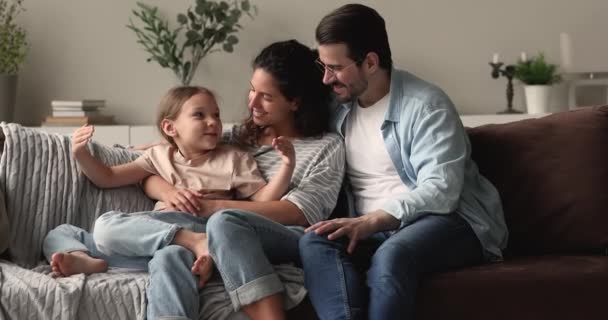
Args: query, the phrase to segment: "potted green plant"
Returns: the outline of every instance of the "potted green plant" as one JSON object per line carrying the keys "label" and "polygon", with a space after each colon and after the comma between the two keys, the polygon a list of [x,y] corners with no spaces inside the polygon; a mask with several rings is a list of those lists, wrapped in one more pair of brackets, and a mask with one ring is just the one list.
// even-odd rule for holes
{"label": "potted green plant", "polygon": [[528,113],[546,113],[550,112],[549,105],[552,85],[561,81],[561,77],[558,71],[557,65],[547,62],[542,52],[526,60],[523,53],[522,58],[517,62],[515,72],[515,78],[525,84],[524,88]]}
{"label": "potted green plant", "polygon": [[138,8],[132,12],[143,24],[142,28],[135,25],[131,19],[128,28],[135,32],[138,41],[150,55],[147,61],[155,61],[162,67],[171,69],[182,85],[189,85],[196,71],[201,60],[207,55],[216,51],[232,52],[234,47],[238,42],[237,33],[242,27],[239,22],[244,12],[252,19],[257,12],[257,8],[247,0],[222,1],[196,0],[194,8],[188,8],[185,14],[181,13],[177,15],[178,28],[171,29],[168,22],[159,16],[158,7],[152,7],[140,2],[137,3]]}
{"label": "potted green plant", "polygon": [[17,87],[17,74],[26,57],[28,49],[28,45],[26,41],[26,31],[16,23],[16,17],[24,10],[22,6],[23,0],[0,0],[0,121],[12,121],[14,107]]}

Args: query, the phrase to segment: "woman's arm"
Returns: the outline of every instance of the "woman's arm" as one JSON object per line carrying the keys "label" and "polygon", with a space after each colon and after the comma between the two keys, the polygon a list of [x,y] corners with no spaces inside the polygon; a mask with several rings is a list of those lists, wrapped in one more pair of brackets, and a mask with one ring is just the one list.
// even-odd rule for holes
{"label": "woman's arm", "polygon": [[286,137],[280,137],[273,139],[272,144],[282,157],[282,164],[279,169],[270,180],[267,184],[250,197],[251,200],[256,201],[269,201],[278,200],[288,191],[289,187],[295,167],[296,162],[295,159],[295,150],[293,144]]}
{"label": "woman's arm", "polygon": [[174,187],[158,176],[151,176],[144,181],[144,191],[150,198],[163,201],[169,206],[181,211],[195,213],[198,215],[208,217],[219,210],[232,208],[244,210],[256,213],[282,224],[307,226],[309,225],[302,212],[296,205],[286,200],[259,202],[232,200],[210,200],[204,199],[204,195],[199,192],[185,189],[179,189]]}

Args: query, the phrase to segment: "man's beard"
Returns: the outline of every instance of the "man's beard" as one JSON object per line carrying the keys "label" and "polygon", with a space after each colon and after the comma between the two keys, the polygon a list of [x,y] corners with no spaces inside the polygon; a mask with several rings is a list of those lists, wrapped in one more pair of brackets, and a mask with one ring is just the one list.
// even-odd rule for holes
{"label": "man's beard", "polygon": [[[359,82],[350,86],[348,86],[343,83],[336,80],[328,85],[332,88],[332,92],[335,98],[342,103],[345,103],[354,101],[366,91],[368,85],[367,80],[362,80]],[[345,90],[346,95],[344,96],[339,95],[334,88],[337,86],[335,85],[339,86],[339,89]]]}

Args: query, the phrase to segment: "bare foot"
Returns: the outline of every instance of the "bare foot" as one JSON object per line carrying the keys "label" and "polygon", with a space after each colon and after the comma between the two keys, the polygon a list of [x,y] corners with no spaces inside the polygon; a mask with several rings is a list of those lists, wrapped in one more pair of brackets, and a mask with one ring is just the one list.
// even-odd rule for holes
{"label": "bare foot", "polygon": [[202,288],[212,275],[213,269],[213,261],[209,253],[208,244],[208,239],[206,233],[198,233],[185,229],[180,229],[175,235],[173,241],[174,244],[180,245],[190,250],[195,255],[196,259],[191,268],[192,273],[199,276],[199,280],[198,284],[199,288]]}
{"label": "bare foot", "polygon": [[98,273],[107,271],[108,267],[107,263],[104,260],[90,257],[87,253],[80,251],[74,251],[69,253],[57,252],[52,255],[50,264],[51,266],[53,277],[67,277],[74,274],[83,273],[87,275],[94,273]]}
{"label": "bare foot", "polygon": [[192,273],[199,276],[198,288],[202,288],[210,278],[213,272],[213,267],[214,265],[211,256],[207,254],[208,255],[198,257],[193,264],[191,269]]}

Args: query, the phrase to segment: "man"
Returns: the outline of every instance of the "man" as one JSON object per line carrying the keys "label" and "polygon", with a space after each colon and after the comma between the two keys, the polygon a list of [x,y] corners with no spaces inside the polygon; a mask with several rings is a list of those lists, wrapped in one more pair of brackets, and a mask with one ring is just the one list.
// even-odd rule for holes
{"label": "man", "polygon": [[[346,143],[347,175],[350,187],[349,217],[325,221],[310,226],[300,242],[300,250],[305,272],[306,283],[312,303],[321,319],[398,319],[413,319],[416,292],[422,276],[428,273],[476,264],[486,260],[500,260],[507,241],[507,232],[498,193],[491,183],[479,174],[477,167],[470,157],[470,143],[453,104],[441,89],[404,71],[393,69],[390,48],[383,18],[374,10],[363,5],[351,4],[339,8],[323,18],[316,30],[320,65],[324,73],[324,84],[331,86],[340,105],[336,107],[334,127],[344,138]],[[360,256],[367,252],[366,263],[360,263]]]}

